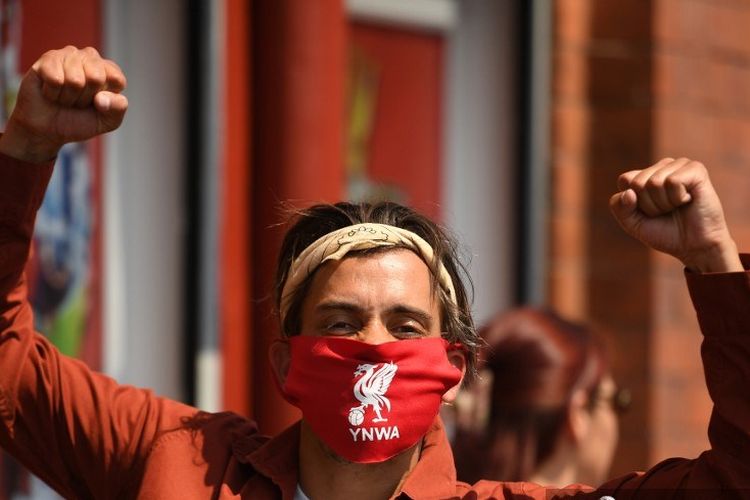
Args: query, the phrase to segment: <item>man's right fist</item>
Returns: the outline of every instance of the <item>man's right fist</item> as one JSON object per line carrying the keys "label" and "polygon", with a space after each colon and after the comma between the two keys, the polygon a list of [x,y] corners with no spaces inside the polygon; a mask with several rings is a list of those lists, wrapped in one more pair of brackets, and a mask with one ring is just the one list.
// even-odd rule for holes
{"label": "man's right fist", "polygon": [[32,162],[43,162],[51,160],[65,143],[85,140],[118,128],[122,121],[128,105],[127,98],[121,94],[126,85],[126,79],[121,69],[112,61],[102,58],[94,48],[77,49],[71,45],[62,49],[48,51],[37,60],[23,78],[18,94],[16,104],[0,142],[0,152],[19,159]]}
{"label": "man's right fist", "polygon": [[651,248],[676,257],[689,269],[696,272],[724,272],[743,271],[743,267],[726,223],[721,203],[711,183],[706,167],[699,162],[683,158],[676,159],[666,158],[647,168],[625,172],[618,180],[619,192],[610,198],[610,207],[613,214],[625,231]]}

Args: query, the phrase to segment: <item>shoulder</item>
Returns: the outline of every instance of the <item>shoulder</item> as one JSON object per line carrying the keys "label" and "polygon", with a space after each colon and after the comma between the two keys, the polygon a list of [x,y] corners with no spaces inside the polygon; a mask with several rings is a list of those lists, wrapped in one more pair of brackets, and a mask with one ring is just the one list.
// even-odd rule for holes
{"label": "shoulder", "polygon": [[228,487],[233,490],[242,488],[254,474],[251,469],[242,465],[244,454],[259,447],[269,439],[258,432],[255,422],[234,413],[209,413],[196,410],[191,414],[183,416],[178,425],[164,431],[155,442],[145,464],[138,498],[214,498],[222,488]]}
{"label": "shoulder", "polygon": [[241,442],[244,447],[257,448],[266,442],[269,438],[260,434],[255,422],[232,412],[212,413],[196,410],[181,416],[178,423],[172,427],[164,430],[154,444],[154,450],[173,441],[190,441],[192,445],[201,449],[208,447],[230,451],[233,445]]}

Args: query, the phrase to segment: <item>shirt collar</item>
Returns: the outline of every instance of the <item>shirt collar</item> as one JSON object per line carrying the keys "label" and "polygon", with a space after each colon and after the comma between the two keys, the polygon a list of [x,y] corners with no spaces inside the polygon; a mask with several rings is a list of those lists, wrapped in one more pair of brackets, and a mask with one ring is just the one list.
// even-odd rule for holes
{"label": "shirt collar", "polygon": [[[406,476],[395,498],[445,498],[454,496],[456,489],[456,473],[452,452],[441,419],[437,416],[424,438],[419,460],[413,469]],[[235,455],[240,462],[248,463],[259,473],[267,477],[281,489],[283,498],[293,498],[298,484],[298,450],[300,438],[300,422],[298,422],[250,453],[244,451],[242,445],[235,446]]]}
{"label": "shirt collar", "polygon": [[294,498],[298,482],[298,450],[300,438],[300,422],[297,422],[253,451],[249,453],[236,447],[235,455],[239,461],[250,464],[256,472],[268,478],[280,488],[283,498]]}
{"label": "shirt collar", "polygon": [[455,496],[456,490],[456,471],[452,451],[446,435],[442,421],[438,415],[424,438],[419,460],[413,469],[408,474],[396,498],[449,498]]}

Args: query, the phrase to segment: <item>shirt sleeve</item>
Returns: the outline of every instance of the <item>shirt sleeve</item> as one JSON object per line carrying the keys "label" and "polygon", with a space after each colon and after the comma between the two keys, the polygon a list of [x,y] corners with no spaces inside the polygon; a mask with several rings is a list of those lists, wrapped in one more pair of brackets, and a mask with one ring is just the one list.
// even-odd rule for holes
{"label": "shirt sleeve", "polygon": [[81,362],[61,355],[43,336],[35,332],[23,270],[29,254],[35,217],[52,171],[52,165],[28,164],[0,154],[0,445],[22,463],[65,497],[82,498],[103,498],[122,497],[125,491],[137,491],[146,459],[153,443],[162,432],[179,427],[182,420],[194,414],[196,410],[176,402],[154,396],[150,391],[119,385],[106,376],[91,371]]}
{"label": "shirt sleeve", "polygon": [[[686,271],[686,278],[703,336],[701,351],[707,387],[714,405],[708,429],[711,448],[694,459],[667,459],[644,473],[633,473],[606,483],[590,496],[597,498],[608,495],[619,500],[630,498],[686,498],[727,498],[750,498],[750,272],[718,273],[699,274]],[[745,269],[750,268],[750,255],[741,255]]]}

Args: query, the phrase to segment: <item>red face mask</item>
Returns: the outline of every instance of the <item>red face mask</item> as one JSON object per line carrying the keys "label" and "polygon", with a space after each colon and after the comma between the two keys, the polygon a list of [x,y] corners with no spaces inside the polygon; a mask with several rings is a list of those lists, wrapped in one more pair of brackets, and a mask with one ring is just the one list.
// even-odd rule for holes
{"label": "red face mask", "polygon": [[306,336],[295,336],[290,339],[291,353],[290,366],[282,392],[287,400],[302,411],[303,417],[315,434],[339,456],[351,462],[368,463],[385,461],[416,444],[426,433],[437,415],[443,394],[461,380],[462,372],[449,363],[446,353],[451,344],[441,338],[430,338],[395,341],[377,345],[341,338]]}

